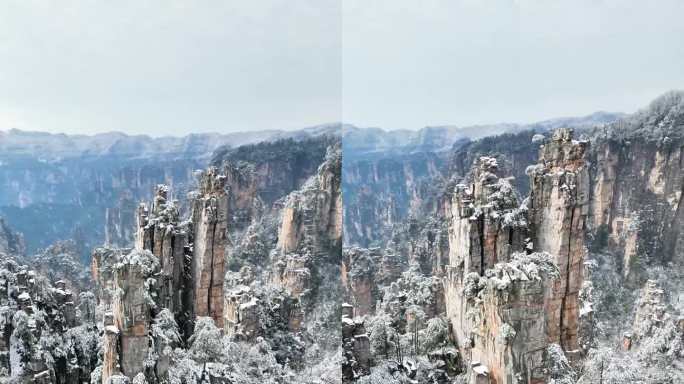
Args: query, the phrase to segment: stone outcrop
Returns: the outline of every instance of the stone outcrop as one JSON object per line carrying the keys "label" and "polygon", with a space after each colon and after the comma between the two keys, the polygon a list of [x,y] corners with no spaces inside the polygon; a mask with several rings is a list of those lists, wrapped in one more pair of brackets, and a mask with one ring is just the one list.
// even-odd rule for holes
{"label": "stone outcrop", "polygon": [[324,162],[328,147],[338,144],[339,140],[335,135],[324,135],[320,137],[300,140],[286,139],[218,151],[212,156],[211,165],[219,169],[226,178],[225,183],[228,192],[232,212],[229,219],[229,226],[238,230],[244,229],[264,211],[269,210],[274,203],[291,192],[300,189],[317,171],[320,164]]}
{"label": "stone outcrop", "polygon": [[531,196],[520,204],[510,179],[501,178],[497,159],[481,156],[468,176],[468,184],[456,185],[451,199],[445,206],[449,230],[449,263],[444,280],[447,312],[459,348],[472,364],[473,380],[488,380],[497,384],[518,382],[535,383],[546,382],[544,354],[549,343],[560,343],[566,351],[578,350],[579,316],[579,292],[583,285],[585,220],[588,212],[588,167],[585,161],[587,143],[572,140],[572,130],[562,129],[556,131],[550,141],[541,146],[538,165],[529,167]]}
{"label": "stone outcrop", "polygon": [[316,174],[305,183],[300,190],[293,192],[287,197],[282,216],[282,222],[278,239],[278,247],[283,253],[287,253],[308,250],[316,256],[321,256],[325,259],[329,259],[332,255],[323,255],[328,252],[341,249],[342,235],[341,148],[338,146],[329,148],[325,160],[319,167]]}
{"label": "stone outcrop", "polygon": [[[345,158],[343,169],[343,179],[345,194],[345,216],[344,220],[345,234],[345,245],[351,246],[370,247],[386,243],[392,236],[392,228],[412,216],[420,217],[434,213],[438,206],[437,196],[444,178],[443,171],[446,159],[441,154],[422,151],[391,156],[362,156]],[[345,154],[347,150],[345,141]]]}
{"label": "stone outcrop", "polygon": [[224,299],[223,295],[225,254],[227,245],[228,215],[228,196],[225,189],[225,176],[218,173],[217,168],[211,167],[205,172],[199,175],[199,190],[192,198],[192,220],[194,234],[193,238],[194,242],[192,261],[192,273],[194,285],[194,316],[208,316],[214,319],[216,324],[222,325]]}
{"label": "stone outcrop", "polygon": [[[650,137],[626,124],[616,124],[606,135],[597,135],[591,154],[591,191],[589,223],[594,240],[593,247],[598,249],[607,248],[621,257],[622,275],[633,281],[639,280],[638,276],[647,265],[656,265],[671,262],[684,263],[684,234],[681,229],[684,225],[684,205],[682,201],[684,173],[684,139],[675,132],[668,132],[659,137]],[[665,126],[676,125],[676,118],[656,114],[652,118]]]}
{"label": "stone outcrop", "polygon": [[648,280],[642,290],[639,298],[636,304],[636,311],[632,328],[632,332],[629,338],[630,342],[636,341],[650,334],[653,327],[661,327],[666,321],[671,320],[670,316],[667,312],[667,303],[664,290],[658,286],[657,282],[653,280]]}
{"label": "stone outcrop", "polygon": [[148,250],[160,261],[160,275],[156,277],[158,286],[159,294],[157,301],[159,306],[170,310],[183,331],[190,332],[187,316],[192,314],[191,264],[193,239],[192,226],[186,222],[181,222],[178,204],[173,201],[168,201],[169,188],[164,185],[158,185],[155,190],[155,196],[151,205],[143,204],[139,205],[136,218],[137,225],[136,242],[136,249]]}
{"label": "stone outcrop", "polygon": [[[138,208],[136,241],[134,250],[101,248],[94,252],[92,260],[93,279],[97,282],[98,297],[105,311],[104,322],[105,333],[104,337],[105,351],[102,372],[103,383],[115,376],[122,375],[131,379],[139,373],[150,374],[142,364],[148,357],[150,342],[149,338],[153,320],[162,310],[169,312],[173,323],[178,323],[183,337],[188,338],[192,331],[194,318],[201,316],[210,316],[222,329],[224,325],[224,270],[228,205],[222,177],[212,168],[199,175],[200,190],[192,196],[191,221],[181,221],[178,203],[169,200],[169,188],[164,185],[156,186],[153,204],[141,204]],[[154,371],[157,378],[165,376],[168,366],[165,356],[158,356]]]}
{"label": "stone outcrop", "polygon": [[346,248],[343,252],[342,275],[342,283],[346,291],[346,299],[354,306],[355,316],[361,316],[375,312],[376,303],[380,297],[379,287],[381,283],[379,274],[376,266],[382,258],[382,252],[379,248],[367,249],[354,247],[352,248]]}
{"label": "stone outcrop", "polygon": [[108,292],[100,297],[105,312],[103,321],[106,332],[104,338],[105,346],[102,373],[103,384],[113,375],[122,374],[128,377],[132,377],[139,373],[144,373],[145,368],[144,363],[148,354],[149,342],[148,338],[154,309],[156,311],[155,292],[152,284],[156,284],[155,277],[159,271],[159,259],[148,250],[135,249],[126,254],[117,251],[101,250],[93,259],[98,259],[98,276],[102,282],[101,290]]}
{"label": "stone outcrop", "polygon": [[312,277],[310,266],[313,258],[310,254],[303,255],[293,254],[288,254],[283,257],[276,263],[273,282],[277,285],[282,287],[292,296],[297,298],[308,293],[311,287]]}
{"label": "stone outcrop", "polygon": [[[236,147],[242,148],[234,158],[247,158],[250,153],[255,154],[253,143],[291,141],[295,143],[306,142],[296,154],[289,147],[277,152],[265,147],[263,153],[279,154],[271,162],[271,170],[265,175],[267,180],[276,180],[284,186],[294,182],[292,175],[301,183],[314,171],[325,153],[326,146],[319,137],[340,131],[338,123],[314,131],[272,131],[219,134],[192,134],[182,137],[153,138],[143,135],[130,136],[118,133],[94,136],[54,134],[13,130],[0,132],[0,213],[19,231],[24,233],[29,252],[33,252],[57,241],[73,237],[78,233],[83,243],[83,257],[87,258],[92,249],[103,244],[113,247],[131,247],[135,239],[135,214],[139,201],[147,200],[157,184],[163,183],[171,186],[176,196],[182,197],[194,187],[193,170],[206,168],[215,150],[218,158],[229,148],[237,152]],[[312,165],[302,161],[315,154],[321,157]],[[263,185],[264,194],[270,185]]]}
{"label": "stone outcrop", "polygon": [[371,358],[370,349],[370,342],[362,318],[353,318],[353,307],[349,304],[342,304],[342,349],[343,353],[342,370],[342,382],[345,383],[353,382],[356,378],[370,373],[370,362]]}
{"label": "stone outcrop", "polygon": [[551,139],[541,147],[539,163],[529,169],[531,181],[530,212],[529,218],[532,230],[532,239],[533,249],[550,253],[560,270],[560,276],[546,298],[547,328],[549,342],[557,343],[566,351],[578,351],[579,310],[579,293],[582,287],[585,255],[585,236],[587,216],[589,212],[589,171],[585,158],[588,147],[588,142],[574,140],[570,129],[560,129],[555,131]]}
{"label": "stone outcrop", "polygon": [[258,299],[252,293],[250,287],[243,285],[239,285],[234,287],[226,292],[224,308],[224,331],[227,336],[235,336],[240,339],[249,340],[255,337],[259,329]]}
{"label": "stone outcrop", "polygon": [[458,284],[460,276],[453,276],[458,270],[450,269],[446,277],[446,287],[447,315],[450,319],[462,354],[473,364],[480,366],[479,370],[472,369],[474,376],[481,380],[486,376],[491,383],[509,384],[521,382],[528,383],[545,383],[547,378],[545,373],[544,352],[547,346],[544,298],[558,272],[548,254],[533,253],[529,255],[521,254],[514,254],[509,262],[499,263],[481,275],[476,272],[471,272],[464,277],[462,284]]}
{"label": "stone outcrop", "polygon": [[[101,377],[103,384],[115,377],[123,376],[131,379],[138,374],[155,374],[157,378],[164,377],[168,368],[163,355],[149,349],[153,319],[162,309],[170,312],[187,338],[192,330],[193,299],[191,274],[192,248],[192,228],[189,223],[181,223],[176,202],[168,201],[168,186],[158,185],[155,189],[155,198],[151,205],[142,204],[138,207],[135,249],[99,248],[94,251],[92,259],[92,271],[100,302],[104,310],[103,325],[105,331],[103,337],[104,352]],[[154,353],[159,355],[153,370],[149,372],[143,363]]]}
{"label": "stone outcrop", "polygon": [[465,273],[474,272],[482,275],[486,269],[493,267],[498,261],[507,261],[512,253],[525,250],[527,234],[526,206],[519,207],[517,195],[509,181],[497,176],[498,164],[495,158],[482,157],[474,167],[469,185],[461,184],[456,186],[450,204],[446,204],[446,216],[449,223],[449,266],[462,268]]}
{"label": "stone outcrop", "polygon": [[341,150],[340,145],[329,147],[325,160],[318,168],[317,172],[298,190],[293,192],[286,197],[281,216],[276,257],[273,261],[272,281],[277,285],[285,288],[293,297],[298,298],[309,291],[316,291],[320,282],[315,277],[332,268],[338,268],[341,262],[342,228],[341,163]]}

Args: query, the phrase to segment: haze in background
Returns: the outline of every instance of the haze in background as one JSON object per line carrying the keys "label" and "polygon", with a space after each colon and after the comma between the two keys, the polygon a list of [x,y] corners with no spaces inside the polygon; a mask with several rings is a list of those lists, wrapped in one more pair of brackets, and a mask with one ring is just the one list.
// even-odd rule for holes
{"label": "haze in background", "polygon": [[291,129],[341,120],[341,2],[337,0],[189,1],[64,1],[60,2],[6,1],[0,7],[0,130],[16,129],[89,134],[114,130],[129,133],[154,135],[183,135],[193,132],[226,132],[273,129]]}
{"label": "haze in background", "polygon": [[631,113],[667,90],[684,88],[684,44],[680,41],[684,33],[684,2],[677,0],[650,2],[639,0],[535,0],[436,1],[390,0],[376,1],[346,0],[343,4],[343,81],[344,121],[361,126],[416,129],[428,125],[455,124],[459,126],[505,122],[526,123],[564,116],[583,116],[599,110]]}

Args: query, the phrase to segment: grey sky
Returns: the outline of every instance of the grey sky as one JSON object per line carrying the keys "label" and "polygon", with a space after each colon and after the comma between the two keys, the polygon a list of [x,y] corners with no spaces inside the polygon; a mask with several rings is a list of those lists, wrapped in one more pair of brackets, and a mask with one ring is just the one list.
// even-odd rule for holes
{"label": "grey sky", "polygon": [[42,1],[12,0],[0,3],[0,129],[16,128],[57,132],[88,133],[115,130],[156,135],[209,131],[222,132],[278,128],[291,129],[339,120],[358,125],[391,128],[419,128],[426,125],[534,121],[553,117],[586,114],[598,110],[632,112],[666,90],[684,87],[683,0],[644,0],[365,0],[115,1]]}
{"label": "grey sky", "polygon": [[588,114],[599,109],[613,111],[632,112],[667,90],[684,88],[684,0],[645,0],[469,0],[395,0],[379,1],[345,0],[343,11],[343,95],[345,120],[357,124],[396,128],[418,128],[428,125],[451,124],[461,125],[502,122],[531,122],[553,117]]}
{"label": "grey sky", "polygon": [[37,1],[13,0],[0,3],[0,129],[16,128],[57,132],[89,133],[113,130],[156,135],[209,131],[222,132],[279,128],[289,129],[341,120],[341,4],[338,0],[178,1]]}

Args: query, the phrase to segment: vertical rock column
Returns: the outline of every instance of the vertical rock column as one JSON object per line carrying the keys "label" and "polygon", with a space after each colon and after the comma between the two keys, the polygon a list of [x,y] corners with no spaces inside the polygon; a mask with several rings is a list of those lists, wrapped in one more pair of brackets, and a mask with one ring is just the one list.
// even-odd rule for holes
{"label": "vertical rock column", "polygon": [[154,277],[159,274],[159,261],[150,251],[135,249],[124,255],[122,250],[112,250],[100,247],[93,255],[93,269],[98,288],[98,295],[105,311],[104,320],[105,332],[102,382],[105,384],[112,375],[122,374],[130,378],[144,371],[144,362],[147,357],[149,346],[148,334],[150,329],[152,313],[154,303],[150,287],[155,285]]}
{"label": "vertical rock column", "polygon": [[223,308],[224,302],[223,291],[225,252],[228,241],[227,237],[228,195],[225,190],[225,177],[218,174],[217,168],[211,167],[204,173],[200,175],[200,188],[192,203],[192,218],[194,234],[193,266],[194,298],[194,308],[195,316],[208,316],[213,318],[217,326],[223,328]]}
{"label": "vertical rock column", "polygon": [[579,308],[579,294],[583,280],[583,265],[585,253],[584,240],[585,223],[589,209],[589,179],[588,166],[585,160],[588,143],[574,140],[572,129],[560,129],[554,132],[552,139],[541,147],[539,164],[530,168],[531,185],[530,214],[533,230],[533,242],[535,250],[549,252],[560,269],[560,278],[554,284],[545,301],[547,316],[547,333],[549,342],[560,344],[566,352],[578,350]]}
{"label": "vertical rock column", "polygon": [[491,268],[498,262],[508,261],[512,253],[524,251],[524,240],[527,235],[527,228],[523,210],[518,208],[517,197],[508,180],[497,176],[498,168],[495,158],[482,157],[474,166],[470,176],[471,181],[468,185],[460,184],[456,186],[446,212],[449,230],[449,264],[446,268],[445,285],[447,315],[452,323],[454,331],[460,345],[465,344],[470,337],[470,327],[465,315],[470,306],[469,299],[463,292],[470,279],[484,275],[486,269]]}
{"label": "vertical rock column", "polygon": [[523,251],[527,229],[523,211],[519,209],[517,196],[509,180],[498,176],[498,165],[496,159],[488,157],[481,157],[471,172],[472,182],[468,185],[460,184],[456,186],[447,215],[449,219],[449,265],[454,266],[461,265],[466,272],[476,272],[481,275],[486,269],[494,266],[497,262],[507,261],[512,253]]}
{"label": "vertical rock column", "polygon": [[[498,176],[498,167],[495,158],[481,157],[471,172],[470,183],[456,186],[446,213],[449,230],[449,263],[443,280],[447,314],[462,356],[473,364],[471,368],[475,379],[500,384],[511,384],[520,379],[527,383],[545,383],[542,359],[545,346],[544,293],[554,273],[549,257],[541,254],[524,255],[529,230],[525,205],[519,206],[516,194],[509,180]],[[532,270],[546,271],[539,275],[526,272]]]}
{"label": "vertical rock column", "polygon": [[150,208],[147,204],[140,204],[137,214],[137,221],[136,248],[148,250],[158,258],[160,263],[159,290],[159,305],[170,310],[179,324],[183,329],[186,313],[192,313],[192,303],[184,294],[191,286],[186,269],[186,257],[190,257],[191,240],[188,234],[187,226],[180,223],[180,214],[176,203],[168,200],[168,187],[164,185],[157,185],[154,200]]}

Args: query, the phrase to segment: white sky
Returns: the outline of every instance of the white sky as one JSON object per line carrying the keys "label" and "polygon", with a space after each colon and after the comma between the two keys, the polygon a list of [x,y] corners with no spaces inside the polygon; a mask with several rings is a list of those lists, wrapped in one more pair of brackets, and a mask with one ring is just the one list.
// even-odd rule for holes
{"label": "white sky", "polygon": [[416,129],[428,125],[535,121],[553,117],[588,114],[597,110],[632,112],[667,90],[684,88],[684,1],[678,0],[327,0],[179,1],[175,0],[69,1],[8,0],[0,3],[0,129],[16,128],[57,132],[88,133],[116,130],[131,133],[184,135],[190,132],[292,129],[340,120],[361,126]]}
{"label": "white sky", "polygon": [[183,135],[192,132],[216,131],[221,132],[272,129],[290,129],[341,120],[341,3],[337,0],[177,1],[173,0],[61,1],[8,0],[0,2],[0,129],[16,128],[56,132],[89,133],[116,130],[131,133]]}
{"label": "white sky", "polygon": [[345,121],[366,126],[397,128],[418,128],[428,125],[452,124],[459,125],[504,122],[531,122],[554,117],[584,115],[598,110],[633,112],[667,90],[684,88],[684,1],[678,0],[469,0],[383,0],[379,1],[345,0],[343,11],[343,93]]}

